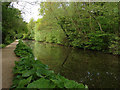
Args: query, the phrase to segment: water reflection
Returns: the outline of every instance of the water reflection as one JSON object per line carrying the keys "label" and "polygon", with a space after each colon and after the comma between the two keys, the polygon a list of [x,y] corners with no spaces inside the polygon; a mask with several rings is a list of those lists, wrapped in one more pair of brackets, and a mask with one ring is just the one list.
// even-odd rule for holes
{"label": "water reflection", "polygon": [[120,88],[120,75],[119,61],[120,57],[114,56],[109,54],[105,54],[101,52],[92,51],[88,50],[84,50],[75,48],[73,48],[62,46],[57,45],[53,44],[43,43],[32,41],[25,41],[26,44],[30,46],[33,50],[33,52],[36,58],[40,60],[45,64],[46,64],[52,69],[56,72],[54,73],[59,73],[69,79],[74,80],[78,82],[86,84],[90,87],[105,88]]}

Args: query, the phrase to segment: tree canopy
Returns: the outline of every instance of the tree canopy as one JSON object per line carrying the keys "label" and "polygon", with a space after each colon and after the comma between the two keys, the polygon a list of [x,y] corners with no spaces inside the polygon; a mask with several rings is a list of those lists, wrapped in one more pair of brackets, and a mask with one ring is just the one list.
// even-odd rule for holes
{"label": "tree canopy", "polygon": [[63,44],[63,42],[69,42],[69,45],[81,48],[86,48],[96,50],[110,50],[110,52],[117,52],[118,54],[118,42],[119,38],[118,36],[119,30],[118,32],[119,25],[118,20],[119,22],[118,11],[118,3],[116,2],[43,2],[39,5],[41,6],[40,13],[43,17],[39,22],[41,23],[36,23],[37,27],[36,34],[35,36],[36,40],[40,41],[44,41],[51,42],[59,43]]}
{"label": "tree canopy", "polygon": [[21,11],[17,9],[10,5],[10,2],[3,2],[2,5],[2,42],[6,44],[7,44],[16,39],[16,38],[20,38],[23,37],[23,33],[26,33],[27,31],[27,29],[26,24],[28,24],[24,21],[23,20],[22,16],[21,15]]}

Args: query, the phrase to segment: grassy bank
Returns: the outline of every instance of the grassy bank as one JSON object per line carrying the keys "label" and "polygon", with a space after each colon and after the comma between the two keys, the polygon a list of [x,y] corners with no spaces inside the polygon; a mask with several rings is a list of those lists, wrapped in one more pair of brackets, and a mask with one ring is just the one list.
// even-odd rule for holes
{"label": "grassy bank", "polygon": [[87,85],[84,85],[80,83],[78,83],[72,80],[69,80],[62,76],[58,74],[57,75],[53,72],[55,71],[49,70],[48,66],[44,64],[39,60],[35,60],[34,57],[34,56],[31,49],[28,47],[20,40],[16,47],[15,51],[14,51],[17,56],[20,57],[20,61],[16,61],[15,64],[15,66],[13,70],[14,75],[13,84],[11,88],[13,89],[16,88],[38,88],[36,89],[41,88],[87,88]]}

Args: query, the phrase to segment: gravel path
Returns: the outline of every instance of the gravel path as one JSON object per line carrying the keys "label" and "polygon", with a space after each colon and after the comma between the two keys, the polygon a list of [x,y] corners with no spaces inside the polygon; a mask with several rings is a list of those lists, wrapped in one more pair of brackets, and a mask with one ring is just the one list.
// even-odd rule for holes
{"label": "gravel path", "polygon": [[14,52],[14,48],[15,49],[18,42],[19,41],[14,41],[14,42],[2,49],[2,88],[10,88],[10,87],[12,84],[13,75],[12,71],[15,64],[14,63],[14,62],[19,60],[18,56],[17,58]]}

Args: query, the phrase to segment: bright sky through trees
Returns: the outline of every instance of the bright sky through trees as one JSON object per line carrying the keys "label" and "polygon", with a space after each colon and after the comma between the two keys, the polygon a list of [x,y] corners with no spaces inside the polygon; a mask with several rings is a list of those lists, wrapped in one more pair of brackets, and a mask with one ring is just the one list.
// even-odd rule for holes
{"label": "bright sky through trees", "polygon": [[12,2],[11,5],[12,5],[16,8],[17,8],[22,11],[22,15],[24,20],[27,22],[29,22],[32,17],[33,17],[35,21],[39,18],[43,17],[39,15],[39,13],[40,3],[38,2],[17,2],[19,3],[15,2]]}

